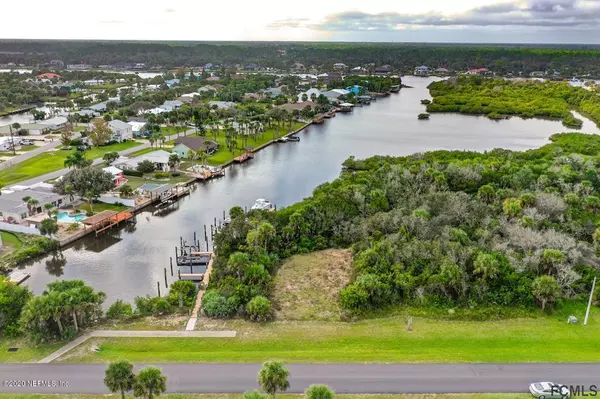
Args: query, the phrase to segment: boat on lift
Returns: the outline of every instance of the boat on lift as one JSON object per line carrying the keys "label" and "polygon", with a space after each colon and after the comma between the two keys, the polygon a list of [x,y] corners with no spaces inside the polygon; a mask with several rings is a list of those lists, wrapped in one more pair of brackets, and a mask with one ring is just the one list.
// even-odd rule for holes
{"label": "boat on lift", "polygon": [[257,199],[254,204],[251,208],[253,210],[263,210],[270,211],[274,210],[274,208],[273,204],[269,201],[265,199]]}

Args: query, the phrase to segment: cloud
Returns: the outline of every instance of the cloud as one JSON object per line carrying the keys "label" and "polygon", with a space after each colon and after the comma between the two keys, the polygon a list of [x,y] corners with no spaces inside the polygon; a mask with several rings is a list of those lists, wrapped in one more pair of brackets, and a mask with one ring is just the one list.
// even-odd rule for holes
{"label": "cloud", "polygon": [[176,11],[175,9],[171,8],[167,8],[163,11],[166,13],[175,13]]}
{"label": "cloud", "polygon": [[126,22],[122,20],[101,20],[97,22],[101,24],[123,24]]}
{"label": "cloud", "polygon": [[286,19],[278,20],[268,24],[266,29],[296,28],[308,27],[307,26],[310,20],[307,18],[288,18]]}
{"label": "cloud", "polygon": [[531,27],[596,28],[600,25],[600,0],[589,0],[585,1],[571,0],[514,0],[508,2],[498,3],[474,8],[462,13],[446,15],[435,11],[419,14],[407,14],[395,12],[386,12],[375,14],[371,14],[359,11],[347,11],[329,15],[322,22],[315,24],[304,20],[292,19],[276,21],[267,26],[272,29],[303,27],[321,31],[338,31],[342,32],[359,31],[395,31],[412,27],[488,27],[492,26]]}

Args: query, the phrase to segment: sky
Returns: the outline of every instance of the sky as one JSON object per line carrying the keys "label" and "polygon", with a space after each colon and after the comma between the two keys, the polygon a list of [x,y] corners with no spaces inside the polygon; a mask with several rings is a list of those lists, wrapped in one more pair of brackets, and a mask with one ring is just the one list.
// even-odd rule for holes
{"label": "sky", "polygon": [[600,0],[420,0],[416,1],[366,0],[253,0],[206,1],[198,0],[104,0],[98,3],[85,0],[63,0],[52,4],[45,0],[28,0],[24,1],[2,1],[1,12],[5,17],[0,24],[0,38],[43,39],[167,40],[314,41],[354,41],[504,43],[577,43],[600,44]]}

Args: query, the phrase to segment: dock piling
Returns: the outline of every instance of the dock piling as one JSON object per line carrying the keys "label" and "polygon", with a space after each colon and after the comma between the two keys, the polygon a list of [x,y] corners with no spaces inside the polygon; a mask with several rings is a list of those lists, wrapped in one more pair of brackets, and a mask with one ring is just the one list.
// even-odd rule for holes
{"label": "dock piling", "polygon": [[160,283],[158,280],[157,283],[158,297],[162,296],[161,295],[160,290]]}
{"label": "dock piling", "polygon": [[180,277],[181,272],[180,274],[180,268],[178,268],[178,279],[181,280],[181,275]]}
{"label": "dock piling", "polygon": [[164,268],[164,273],[165,285],[165,289],[168,288],[167,275],[167,270],[168,269]]}
{"label": "dock piling", "polygon": [[196,236],[196,232],[194,231],[193,235],[194,239],[194,243],[195,242],[197,241]]}
{"label": "dock piling", "polygon": [[171,276],[173,276],[173,264],[172,260],[173,260],[171,256],[170,258],[170,266]]}
{"label": "dock piling", "polygon": [[227,219],[226,218],[226,212],[227,211],[223,210],[223,220]]}

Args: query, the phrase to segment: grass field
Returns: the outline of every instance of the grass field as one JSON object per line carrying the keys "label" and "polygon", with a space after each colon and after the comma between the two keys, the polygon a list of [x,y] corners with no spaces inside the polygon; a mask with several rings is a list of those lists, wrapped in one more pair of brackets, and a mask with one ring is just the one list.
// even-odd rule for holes
{"label": "grass field", "polygon": [[[129,209],[130,207],[123,205],[103,203],[101,202],[94,202],[92,207],[94,213],[98,213],[107,210],[113,210],[118,212]],[[77,207],[79,210],[83,210],[90,213],[90,207],[88,203],[84,203]]]}
{"label": "grass field", "polygon": [[[227,321],[199,320],[197,329],[236,330],[238,334],[234,339],[200,339],[122,338],[89,340],[68,357],[68,362],[106,362],[118,359],[126,359],[135,362],[260,362],[271,359],[278,359],[288,362],[315,362],[320,363],[353,362],[381,363],[394,362],[600,362],[600,311],[594,307],[588,326],[567,324],[564,315],[557,316],[489,321],[445,321],[431,318],[413,317],[412,332],[407,330],[406,319],[411,315],[349,322],[311,321],[280,321],[262,325],[238,320]],[[582,320],[586,304],[580,303],[568,310]],[[101,352],[90,352],[91,345],[99,345]]]}
{"label": "grass field", "polygon": [[[63,344],[46,345],[34,346],[24,340],[18,339],[12,339],[0,338],[0,362],[5,363],[19,363],[36,361],[50,354],[61,347]],[[7,352],[7,350],[12,347],[20,348],[15,352]]]}
{"label": "grass field", "polygon": [[10,253],[16,249],[20,248],[22,244],[18,237],[12,233],[3,231],[0,231],[0,235],[2,242],[2,248],[0,248],[0,256],[6,255],[6,254]]}
{"label": "grass field", "polygon": [[[64,168],[64,161],[68,155],[74,151],[55,150],[43,153],[5,169],[0,172],[0,184],[5,186],[35,177]],[[97,147],[86,151],[86,157],[89,159],[101,158],[105,153],[116,151],[121,151],[142,144],[138,142],[123,142],[101,147]]]}
{"label": "grass field", "polygon": [[[334,397],[341,399],[525,399],[531,396],[524,394],[484,394],[445,394],[441,395],[427,394],[420,395],[414,394],[409,395],[395,394],[338,394]],[[74,394],[70,395],[32,394],[0,394],[0,399],[8,398],[21,399],[41,399],[52,398],[83,399],[112,398],[120,398],[121,396],[116,394],[108,395],[88,395]],[[162,394],[159,398],[174,399],[241,399],[243,395],[237,394]],[[278,393],[276,398],[283,399],[302,399],[305,395],[295,394],[282,394]],[[133,395],[127,395],[126,398],[133,398]],[[167,379],[167,388],[169,383]]]}
{"label": "grass field", "polygon": [[347,250],[327,250],[304,255],[297,255],[285,260],[278,271],[274,281],[273,300],[276,311],[276,317],[280,320],[339,320],[340,310],[338,304],[338,292],[350,281],[351,273],[351,252]]}

